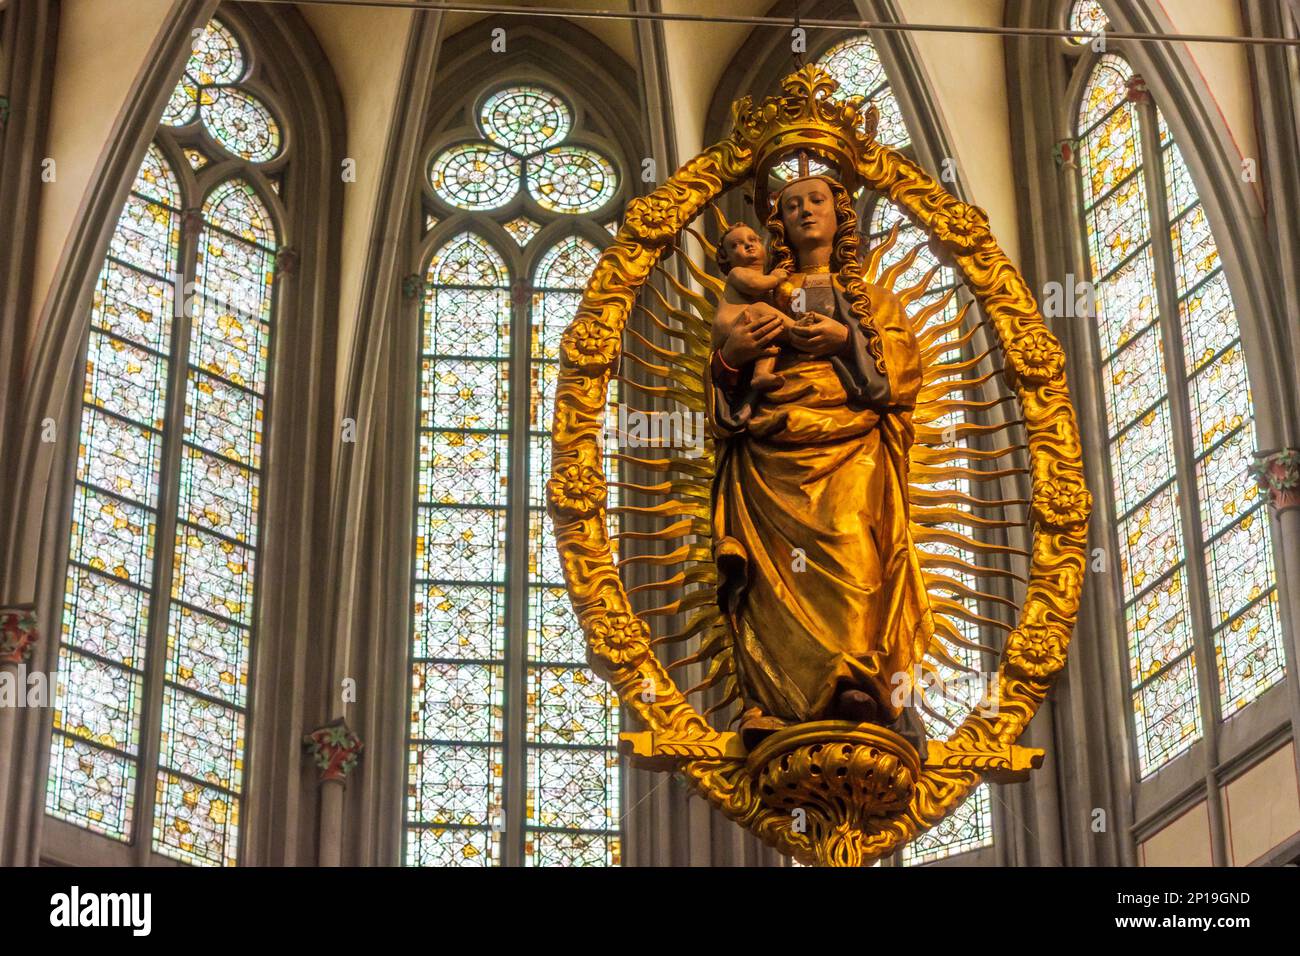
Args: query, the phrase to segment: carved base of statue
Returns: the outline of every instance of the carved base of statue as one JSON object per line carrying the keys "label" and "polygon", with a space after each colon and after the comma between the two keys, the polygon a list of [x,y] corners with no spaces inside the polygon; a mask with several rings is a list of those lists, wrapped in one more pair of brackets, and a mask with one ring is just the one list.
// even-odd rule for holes
{"label": "carved base of statue", "polygon": [[747,758],[746,768],[755,781],[758,798],[771,810],[792,816],[792,829],[806,834],[814,846],[819,866],[862,866],[867,859],[863,844],[908,806],[923,766],[915,748],[902,737],[880,726],[839,721],[818,721],[791,727],[768,736]]}

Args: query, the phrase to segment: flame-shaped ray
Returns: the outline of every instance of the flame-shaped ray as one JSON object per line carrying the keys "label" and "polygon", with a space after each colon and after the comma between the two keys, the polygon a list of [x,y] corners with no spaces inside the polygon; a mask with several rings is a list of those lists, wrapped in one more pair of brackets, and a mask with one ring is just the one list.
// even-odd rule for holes
{"label": "flame-shaped ray", "polygon": [[722,625],[723,619],[720,609],[715,605],[699,612],[691,617],[681,630],[654,639],[651,644],[656,645],[678,643],[688,639],[706,630]]}
{"label": "flame-shaped ray", "polygon": [[992,461],[1011,456],[1016,452],[1028,448],[1023,444],[1014,444],[991,449],[980,449],[961,447],[930,448],[914,445],[911,456],[911,462],[922,464],[938,464],[958,459],[973,461]]}
{"label": "flame-shaped ray", "polygon": [[[731,704],[740,700],[741,694],[741,690],[738,681],[733,681],[723,699],[705,710],[702,715],[707,719],[714,713],[719,711]],[[738,713],[729,720],[725,721],[725,725],[730,725],[739,717]]]}
{"label": "flame-shaped ray", "polygon": [[708,586],[716,584],[717,580],[716,568],[711,562],[696,564],[667,578],[647,582],[628,588],[628,595],[642,592],[682,588],[696,584]]}
{"label": "flame-shaped ray", "polygon": [[[974,301],[968,301],[961,305],[951,318],[929,325],[929,318],[948,302],[956,291],[954,286],[943,297],[918,312],[924,319],[913,326],[919,347],[924,351],[936,345],[938,341],[962,328],[966,321]],[[971,328],[975,329],[987,324],[981,319],[971,323]]]}
{"label": "flame-shaped ray", "polygon": [[951,506],[935,507],[917,506],[914,502],[910,512],[911,520],[918,525],[949,523],[955,523],[990,529],[1018,527],[1022,526],[1023,522],[987,518],[973,514],[965,509]]}
{"label": "flame-shaped ray", "polygon": [[[914,285],[895,291],[904,309],[926,292],[939,271],[940,266],[936,264]],[[949,289],[949,295],[954,290]]]}
{"label": "flame-shaped ray", "polygon": [[620,570],[624,567],[636,564],[642,564],[663,567],[670,567],[688,560],[701,561],[711,556],[711,549],[684,545],[672,551],[664,554],[638,554],[620,558],[616,563]]}
{"label": "flame-shaped ray", "polygon": [[883,288],[892,291],[898,278],[910,268],[925,245],[921,244],[913,247],[884,271],[877,283]]}
{"label": "flame-shaped ray", "polygon": [[702,681],[686,691],[685,695],[689,697],[719,685],[735,675],[735,666],[731,646],[715,657],[707,675]]}
{"label": "flame-shaped ray", "polygon": [[[927,658],[959,671],[973,674],[978,673],[977,669],[955,657],[945,644],[965,646],[970,643],[964,639],[960,640],[949,636],[948,631],[960,635],[960,631],[945,617],[936,613],[933,617],[937,636],[929,642],[925,652]],[[939,636],[941,630],[943,635]]]}
{"label": "flame-shaped ray", "polygon": [[1003,621],[981,615],[970,610],[965,604],[931,595],[930,598],[932,607],[936,612],[941,613],[950,618],[955,617],[960,618],[969,622],[1009,632],[1013,626]]}
{"label": "flame-shaped ray", "polygon": [[913,465],[910,472],[911,484],[932,484],[959,479],[983,482],[999,480],[1028,473],[1027,469],[1018,467],[984,471],[961,466],[935,466]]}
{"label": "flame-shaped ray", "polygon": [[[658,313],[637,302],[634,306],[636,313],[648,319],[665,334],[683,342],[691,351],[682,354],[689,357],[695,358],[705,354],[695,348],[696,338],[692,335],[690,330],[669,325]],[[652,291],[657,292],[653,287],[647,287]]]}
{"label": "flame-shaped ray", "polygon": [[611,535],[611,539],[624,540],[644,540],[648,541],[659,540],[671,540],[689,535],[694,535],[706,537],[711,533],[710,523],[705,519],[691,517],[655,531],[645,531],[623,530]]}
{"label": "flame-shaped ray", "polygon": [[678,254],[679,258],[686,266],[687,270],[693,279],[701,284],[712,296],[715,301],[720,301],[725,287],[725,283],[702,269],[690,256],[685,254],[680,247],[674,247],[674,251]]}
{"label": "flame-shaped ray", "polygon": [[[1014,506],[1029,505],[1029,499],[1014,498],[1002,499],[990,499],[978,498],[958,490],[933,489],[914,485],[909,492],[912,504],[920,507],[953,504],[963,504],[971,508],[997,508],[1002,509]],[[1024,525],[1023,520],[1016,525]]]}
{"label": "flame-shaped ray", "polygon": [[952,413],[983,412],[1012,401],[1016,398],[1010,394],[998,398],[985,401],[963,400],[937,400],[918,407],[913,416],[913,421],[918,424],[929,423]]}
{"label": "flame-shaped ray", "polygon": [[922,375],[923,386],[932,384],[942,378],[977,368],[985,359],[992,355],[996,347],[996,345],[971,358],[952,362],[931,364],[924,369]]}
{"label": "flame-shaped ray", "polygon": [[703,457],[697,458],[682,457],[668,458],[643,458],[616,452],[610,455],[611,459],[658,472],[678,471],[698,477],[710,479],[713,473],[712,461]]}
{"label": "flame-shaped ray", "polygon": [[[958,442],[969,437],[995,434],[1013,427],[1024,425],[1023,419],[1017,418],[991,424],[982,425],[965,422],[948,425],[941,429],[928,425],[921,425],[916,427],[916,440],[933,444],[948,444],[954,437]],[[1015,469],[1016,473],[1024,472],[1024,469]],[[986,476],[990,473],[980,473]]]}
{"label": "flame-shaped ray", "polygon": [[863,262],[863,278],[869,282],[875,282],[879,272],[879,268],[885,256],[896,243],[900,233],[901,222],[896,222],[889,232],[874,246],[867,253]]}
{"label": "flame-shaped ray", "polygon": [[1012,600],[1003,596],[979,590],[961,580],[932,572],[923,572],[923,577],[930,588],[955,594],[967,600],[985,601],[1007,607],[1013,610],[1018,610],[1018,605]]}
{"label": "flame-shaped ray", "polygon": [[[696,652],[671,663],[665,668],[670,672],[677,669],[708,660],[730,649],[730,640],[725,627],[716,627],[708,637],[702,640]],[[721,621],[721,616],[717,615],[716,620]]]}
{"label": "flame-shaped ray", "polygon": [[653,496],[693,498],[704,501],[710,500],[709,489],[700,487],[693,483],[683,480],[670,480],[651,485],[622,481],[609,482],[610,487],[616,487]]}
{"label": "flame-shaped ray", "polygon": [[1028,556],[1026,550],[1007,545],[1001,545],[989,542],[980,541],[962,533],[950,529],[921,526],[913,526],[913,538],[918,544],[933,543],[942,543],[956,546],[964,550],[987,554],[999,554],[1021,556]]}
{"label": "flame-shaped ray", "polygon": [[[701,357],[681,352],[677,352],[662,348],[652,343],[629,325],[623,332],[629,336],[643,349],[656,356],[664,359],[671,365],[675,365],[688,370],[702,372],[704,367],[704,361]],[[636,306],[643,311],[649,311],[640,306]]]}
{"label": "flame-shaped ray", "polygon": [[977,564],[945,552],[932,552],[918,547],[918,562],[923,569],[944,568],[961,571],[979,577],[1007,578],[1023,582],[1026,580],[1022,575],[1009,569],[995,566]]}
{"label": "flame-shaped ray", "polygon": [[665,517],[679,517],[684,515],[693,517],[708,518],[710,514],[710,509],[705,503],[697,502],[670,500],[659,504],[642,506],[630,505],[621,505],[608,509],[611,514],[635,514]]}
{"label": "flame-shaped ray", "polygon": [[[656,265],[655,270],[683,300],[693,306],[693,311],[685,311],[668,306],[670,315],[694,327],[696,334],[707,338],[710,331],[710,321],[716,305],[716,291],[714,302],[708,297],[688,287],[660,265]],[[647,284],[646,288],[653,289],[667,307],[667,303],[654,287]]]}
{"label": "flame-shaped ray", "polygon": [[942,380],[935,384],[921,390],[918,396],[918,406],[931,402],[942,396],[956,393],[976,391],[994,379],[1000,373],[993,371],[977,378],[967,379]]}
{"label": "flame-shaped ray", "polygon": [[697,589],[669,603],[640,612],[642,616],[668,616],[706,606],[712,605],[716,606],[716,596],[707,589]]}
{"label": "flame-shaped ray", "polygon": [[921,357],[924,364],[935,360],[950,351],[963,349],[969,344],[981,327],[983,323],[972,323],[968,329],[957,338],[953,339],[936,338],[930,346],[921,346]]}
{"label": "flame-shaped ray", "polygon": [[[942,311],[948,304],[956,293],[956,287],[951,287],[937,299],[908,315],[913,331],[919,335],[919,331],[925,328],[932,317]],[[953,320],[946,320],[942,325],[947,325],[954,329],[960,326],[960,320],[971,303],[967,303]]]}

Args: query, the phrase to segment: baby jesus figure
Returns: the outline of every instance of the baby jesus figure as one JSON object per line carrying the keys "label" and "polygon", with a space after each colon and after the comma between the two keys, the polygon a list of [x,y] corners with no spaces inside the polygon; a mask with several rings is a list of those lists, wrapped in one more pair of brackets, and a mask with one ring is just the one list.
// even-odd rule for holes
{"label": "baby jesus figure", "polygon": [[[744,222],[730,226],[720,239],[716,261],[726,280],[723,295],[715,314],[712,331],[712,348],[717,349],[725,341],[747,306],[762,301],[784,309],[789,297],[788,281],[789,273],[784,269],[776,269],[768,273],[764,272],[766,256],[760,236]],[[755,360],[750,381],[751,387],[758,391],[769,391],[782,385],[785,379],[775,372],[777,355],[768,355]],[[789,345],[788,331],[796,322],[786,319],[785,328],[775,341],[778,346]]]}

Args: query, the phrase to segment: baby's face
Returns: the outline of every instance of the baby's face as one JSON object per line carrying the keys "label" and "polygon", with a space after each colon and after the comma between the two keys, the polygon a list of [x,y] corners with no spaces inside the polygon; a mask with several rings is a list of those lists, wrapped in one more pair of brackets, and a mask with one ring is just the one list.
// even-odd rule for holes
{"label": "baby's face", "polygon": [[763,267],[764,255],[762,241],[755,231],[748,226],[739,226],[728,232],[724,239],[724,247],[728,261],[732,267]]}

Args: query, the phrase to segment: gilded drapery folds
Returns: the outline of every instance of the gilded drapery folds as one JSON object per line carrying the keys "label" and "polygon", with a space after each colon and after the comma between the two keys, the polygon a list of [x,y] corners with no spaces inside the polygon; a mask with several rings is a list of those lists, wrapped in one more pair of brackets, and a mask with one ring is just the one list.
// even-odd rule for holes
{"label": "gilded drapery folds", "polygon": [[[1080,444],[1059,344],[1043,324],[1036,302],[1019,273],[998,247],[983,210],[955,199],[908,157],[873,140],[873,115],[859,113],[859,103],[834,99],[835,81],[812,65],[784,79],[784,94],[755,105],[747,98],[736,104],[732,134],[685,164],[654,192],[631,202],[619,231],[592,274],[577,314],[564,336],[553,429],[553,455],[548,500],[569,594],[587,640],[590,663],[615,689],[644,732],[624,734],[629,751],[661,767],[678,769],[714,806],[782,851],[806,862],[860,865],[890,853],[952,812],[982,779],[1015,779],[1041,760],[1041,754],[1015,745],[1064,663],[1080,599],[1090,496],[1083,482]],[[675,239],[714,200],[793,147],[851,168],[859,182],[898,205],[941,246],[972,292],[999,341],[1005,382],[1014,393],[1028,437],[1032,495],[1028,581],[1015,628],[1007,637],[998,677],[999,707],[995,715],[969,714],[945,741],[934,741],[917,773],[891,762],[888,740],[868,734],[845,740],[837,758],[849,767],[866,760],[910,795],[896,807],[881,804],[882,812],[840,819],[823,832],[792,826],[792,816],[759,793],[761,779],[771,791],[772,769],[756,773],[735,735],[718,730],[691,704],[652,650],[649,625],[633,611],[610,550],[602,460],[608,386],[618,364],[624,327],[643,290],[676,322],[665,327],[681,344],[681,356],[659,356],[678,369],[699,369],[708,352],[708,329],[687,309],[675,309],[646,283],[662,257],[676,250]],[[700,568],[694,579],[708,585],[712,548],[697,535],[678,549],[682,560]],[[709,522],[708,501],[687,495],[658,513]],[[675,470],[707,490],[712,464],[711,453]],[[924,406],[945,394],[944,383],[923,375],[916,421],[927,421]],[[709,617],[696,614],[675,639],[699,633],[706,644],[717,636]],[[923,456],[931,427],[919,423],[912,459],[913,479],[927,467]],[[704,395],[675,387],[659,392],[702,411]],[[706,297],[664,276],[684,302],[701,309]],[[725,647],[714,655],[712,672],[724,677],[734,666]],[[688,260],[685,265],[705,290],[718,282]],[[671,473],[675,464],[662,458],[643,466]],[[787,799],[798,790],[781,776]],[[792,750],[795,765],[809,754]]]}

